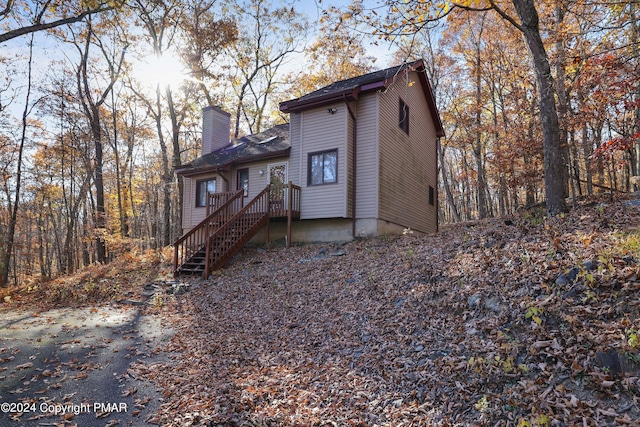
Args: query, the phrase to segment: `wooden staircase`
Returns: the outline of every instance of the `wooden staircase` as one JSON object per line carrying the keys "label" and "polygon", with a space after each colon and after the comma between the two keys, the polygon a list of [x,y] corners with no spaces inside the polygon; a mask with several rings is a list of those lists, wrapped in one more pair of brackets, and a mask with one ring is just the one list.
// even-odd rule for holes
{"label": "wooden staircase", "polygon": [[243,190],[232,193],[225,193],[226,196],[224,200],[220,200],[221,204],[201,222],[174,243],[174,276],[185,275],[202,275],[205,269],[206,245],[208,237],[210,236],[238,212],[243,208]]}
{"label": "wooden staircase", "polygon": [[195,253],[184,263],[178,267],[176,271],[174,271],[174,276],[183,275],[194,275],[196,276],[204,274],[205,265],[205,261],[206,253],[204,247],[202,249]]}
{"label": "wooden staircase", "polygon": [[[243,189],[225,196],[226,201],[199,224],[174,243],[174,276],[185,275],[202,275],[205,279],[214,271],[220,268],[240,250],[261,229],[269,223],[270,216],[287,216],[289,220],[288,232],[290,235],[290,221],[292,217],[299,217],[300,188],[290,183],[286,186],[275,190],[269,185],[245,206],[243,206]],[[275,195],[285,194],[285,198],[288,202],[285,211],[276,203],[271,203]]]}

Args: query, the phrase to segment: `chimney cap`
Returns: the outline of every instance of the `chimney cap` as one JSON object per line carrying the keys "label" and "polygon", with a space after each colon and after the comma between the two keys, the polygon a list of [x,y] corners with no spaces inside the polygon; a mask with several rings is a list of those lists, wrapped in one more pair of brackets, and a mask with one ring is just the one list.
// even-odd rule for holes
{"label": "chimney cap", "polygon": [[213,110],[219,113],[224,114],[230,117],[231,115],[231,113],[227,112],[220,107],[218,106],[207,106],[202,109],[203,112],[210,110]]}

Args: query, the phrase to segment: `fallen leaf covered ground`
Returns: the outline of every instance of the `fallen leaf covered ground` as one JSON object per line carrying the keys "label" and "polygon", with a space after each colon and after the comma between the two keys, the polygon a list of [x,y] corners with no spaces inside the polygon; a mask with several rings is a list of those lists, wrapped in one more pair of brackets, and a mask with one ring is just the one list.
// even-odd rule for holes
{"label": "fallen leaf covered ground", "polygon": [[[162,323],[178,330],[158,361],[126,359],[126,374],[154,381],[161,393],[158,413],[141,422],[173,426],[420,426],[425,425],[578,426],[639,425],[640,393],[640,202],[638,194],[613,201],[606,198],[583,200],[569,215],[546,219],[538,209],[523,211],[511,218],[463,223],[445,227],[435,236],[408,234],[396,237],[359,240],[345,244],[247,249],[208,280],[187,283],[168,281],[168,266],[156,253],[132,254],[109,265],[90,267],[74,275],[45,282],[26,283],[4,291],[2,309],[8,313],[17,310],[50,313],[53,306],[97,311],[105,307],[138,307],[141,312],[164,318]],[[24,361],[0,354],[5,376],[26,381],[38,358]],[[96,369],[84,377],[73,381],[90,381]]]}
{"label": "fallen leaf covered ground", "polygon": [[201,282],[165,309],[178,331],[168,346],[174,357],[169,363],[136,363],[134,369],[163,388],[165,401],[158,416],[164,426],[419,426],[424,425],[575,426],[635,425],[640,417],[640,294],[640,208],[636,199],[585,200],[568,215],[547,219],[537,210],[525,211],[507,220],[498,219],[447,226],[434,236],[411,234],[390,238],[362,239],[342,245],[310,245],[291,248],[247,249],[209,279]]}
{"label": "fallen leaf covered ground", "polygon": [[160,349],[173,333],[170,324],[163,323],[162,304],[173,292],[172,284],[162,278],[167,272],[159,253],[130,253],[108,265],[93,265],[73,274],[46,281],[33,279],[11,288],[3,288],[0,308],[0,426],[68,426],[97,427],[121,425],[149,425],[154,422],[162,394],[148,381],[138,377],[129,368],[131,363],[142,360],[148,363],[167,357]]}

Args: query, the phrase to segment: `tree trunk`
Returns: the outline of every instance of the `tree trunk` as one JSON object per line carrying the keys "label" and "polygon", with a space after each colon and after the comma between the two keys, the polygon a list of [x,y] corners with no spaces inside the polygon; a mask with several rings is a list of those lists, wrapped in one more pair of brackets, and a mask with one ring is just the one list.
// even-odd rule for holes
{"label": "tree trunk", "polygon": [[[640,40],[640,26],[638,22],[638,5],[634,3],[630,3],[632,17],[631,21],[632,27],[632,39],[636,41],[636,42],[632,44],[632,58],[640,58],[640,45],[637,41]],[[631,169],[634,176],[640,175],[640,139],[638,139],[631,151]],[[631,134],[634,135],[640,132],[640,85],[637,85],[635,95],[636,99],[635,110],[635,125],[633,126]],[[636,78],[638,78],[638,73],[640,73],[640,66],[636,64]],[[636,185],[636,188],[640,190],[640,185]]]}
{"label": "tree trunk", "polygon": [[[90,63],[89,57],[92,37],[100,41],[93,29],[90,17],[87,22],[86,37],[83,48],[76,43],[81,62],[77,71],[77,78],[78,90],[85,115],[89,124],[94,147],[94,183],[96,191],[95,210],[95,226],[96,262],[107,263],[106,242],[104,236],[106,232],[106,216],[103,171],[103,141],[100,109],[106,98],[111,92],[121,70],[126,49],[122,49],[117,66],[112,68],[108,86],[101,92],[98,98],[94,99],[96,89],[91,87],[88,68]],[[111,62],[106,51],[102,49],[103,56]]]}
{"label": "tree trunk", "polygon": [[463,178],[463,193],[466,199],[465,202],[465,220],[471,220],[471,209],[472,205],[471,200],[471,186],[469,180],[469,165],[468,165],[466,152],[462,151],[462,160],[463,164],[462,164],[464,180]]}
{"label": "tree trunk", "polygon": [[533,61],[539,92],[539,106],[543,132],[544,171],[546,204],[548,214],[553,215],[567,211],[565,200],[568,194],[568,148],[566,143],[562,144],[559,123],[555,100],[554,82],[551,72],[548,56],[541,38],[539,26],[539,19],[534,0],[511,0],[521,22],[521,30]]}
{"label": "tree trunk", "polygon": [[[555,9],[555,33],[556,40],[555,45],[557,56],[555,64],[556,78],[557,107],[557,111],[559,126],[559,141],[560,147],[566,147],[566,158],[567,160],[565,168],[568,172],[570,169],[570,153],[568,141],[568,129],[567,116],[569,100],[569,95],[566,85],[566,57],[564,45],[564,39],[561,33],[565,14],[562,4],[558,2]],[[574,180],[569,177],[567,179],[571,179],[571,184],[574,191],[573,197],[575,197],[575,191]]]}
{"label": "tree trunk", "polygon": [[16,186],[14,192],[14,200],[10,216],[8,228],[6,234],[5,251],[1,265],[2,271],[0,278],[0,287],[8,287],[9,273],[14,247],[14,241],[20,203],[22,176],[22,161],[26,139],[27,121],[30,109],[29,105],[31,92],[32,76],[33,44],[33,37],[32,35],[29,45],[28,73],[25,105],[22,116],[22,129],[18,152],[15,176]]}
{"label": "tree trunk", "polygon": [[[172,127],[172,140],[173,148],[172,163],[169,186],[173,183],[175,171],[177,169],[181,166],[181,151],[179,141],[179,136],[181,123],[178,118],[174,105],[171,88],[168,84],[166,88],[166,93],[171,121]],[[182,177],[178,177],[178,202],[176,205],[177,212],[175,224],[182,224],[183,183]],[[169,240],[164,245],[168,245],[173,242],[173,238],[177,237],[169,227]],[[181,229],[179,225],[177,229]]]}
{"label": "tree trunk", "polygon": [[572,161],[572,167],[573,171],[571,179],[574,180],[577,187],[578,195],[583,197],[583,193],[581,183],[581,174],[579,165],[578,156],[577,142],[575,136],[575,132],[573,129],[570,134],[571,135],[570,140],[571,157]]}
{"label": "tree trunk", "polygon": [[64,243],[64,248],[65,264],[61,266],[62,272],[71,273],[74,271],[75,263],[75,255],[72,246],[74,238],[76,222],[81,205],[81,203],[89,190],[92,172],[89,170],[81,186],[77,197],[69,213],[68,223],[66,225],[66,231]]}
{"label": "tree trunk", "polygon": [[460,222],[461,220],[456,206],[454,200],[449,183],[444,160],[444,155],[440,140],[438,140],[437,147],[438,155],[438,159],[440,166],[442,176],[443,184],[448,203],[452,213],[455,222]]}
{"label": "tree trunk", "polygon": [[[162,173],[164,186],[163,187],[163,215],[162,219],[163,227],[162,239],[159,239],[161,246],[167,246],[170,242],[170,229],[171,225],[170,204],[170,195],[171,173],[169,165],[169,160],[167,147],[164,138],[164,133],[162,127],[162,109],[161,90],[160,86],[157,86],[156,91],[156,111],[154,114],[156,122],[156,128],[161,150],[162,168],[163,168]],[[155,209],[157,212],[157,204]],[[154,229],[156,226],[154,223]]]}
{"label": "tree trunk", "polygon": [[125,210],[123,206],[122,181],[120,154],[118,144],[118,132],[117,109],[115,102],[114,90],[111,92],[113,139],[113,146],[115,161],[116,183],[118,214],[120,226],[120,234],[122,238],[128,237],[129,233]]}
{"label": "tree trunk", "polygon": [[[585,119],[581,126],[581,136],[583,156],[585,167],[585,172],[586,190],[588,195],[593,194],[593,180],[592,161],[591,157],[593,153],[593,141],[589,138],[588,133],[587,123]],[[583,91],[578,90],[576,94],[576,98],[578,102],[578,108],[583,110],[585,101]]]}
{"label": "tree trunk", "polygon": [[476,41],[475,52],[475,90],[476,102],[475,106],[476,110],[475,119],[475,142],[473,146],[473,152],[476,160],[477,180],[478,218],[482,219],[487,217],[487,187],[483,153],[482,138],[482,85],[481,62],[481,40],[484,27],[484,14],[479,33]]}
{"label": "tree trunk", "polygon": [[99,108],[94,106],[90,120],[91,131],[94,144],[94,182],[96,193],[95,225],[96,231],[96,260],[100,263],[107,263],[106,242],[103,234],[106,233],[106,216],[104,188],[103,169],[103,155],[102,132]]}

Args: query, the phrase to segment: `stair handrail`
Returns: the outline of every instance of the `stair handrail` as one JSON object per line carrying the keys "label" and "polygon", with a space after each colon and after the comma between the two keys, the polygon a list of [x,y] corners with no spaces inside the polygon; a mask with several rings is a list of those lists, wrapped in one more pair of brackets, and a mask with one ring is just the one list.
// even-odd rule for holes
{"label": "stair handrail", "polygon": [[[213,232],[207,239],[205,257],[205,266],[203,276],[206,280],[211,273],[212,262],[210,257],[213,243],[218,236],[226,232],[228,228],[235,224],[235,222],[242,218],[244,214],[251,213],[260,213],[263,215],[256,219],[254,223],[258,223],[264,216],[270,216],[270,199],[269,195],[271,185],[268,185],[241,209]],[[259,203],[265,206],[254,211],[250,211]]]}
{"label": "stair handrail", "polygon": [[[178,272],[178,267],[184,263],[189,257],[206,245],[209,236],[213,233],[231,218],[233,214],[226,216],[217,217],[224,212],[228,212],[228,208],[239,199],[242,205],[243,200],[244,190],[240,189],[232,193],[231,197],[224,203],[194,227],[174,242],[174,274]],[[222,224],[220,224],[212,230],[206,231],[216,219],[222,220]],[[187,247],[184,243],[194,239],[197,242]],[[197,246],[197,249],[193,250],[187,254],[187,249]],[[203,235],[201,240],[196,238],[198,234]]]}

